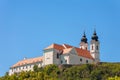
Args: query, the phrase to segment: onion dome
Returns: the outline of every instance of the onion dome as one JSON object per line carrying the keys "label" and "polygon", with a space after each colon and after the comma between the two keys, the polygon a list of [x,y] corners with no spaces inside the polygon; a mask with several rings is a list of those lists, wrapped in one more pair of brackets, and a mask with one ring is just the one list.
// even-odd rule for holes
{"label": "onion dome", "polygon": [[98,37],[95,29],[93,35],[91,38],[93,40],[98,41]]}
{"label": "onion dome", "polygon": [[87,43],[87,40],[85,32],[84,31],[84,35],[82,37],[81,42]]}

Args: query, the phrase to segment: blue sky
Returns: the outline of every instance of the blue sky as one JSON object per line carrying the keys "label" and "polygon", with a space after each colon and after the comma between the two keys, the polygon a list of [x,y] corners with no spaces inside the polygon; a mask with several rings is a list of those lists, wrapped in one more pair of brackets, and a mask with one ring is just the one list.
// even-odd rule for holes
{"label": "blue sky", "polygon": [[118,0],[0,0],[0,76],[4,75],[9,69],[9,67],[16,63],[17,61],[21,60],[25,57],[31,58],[32,57],[42,56],[44,48],[53,43],[56,43],[61,44],[66,43],[78,47],[84,30],[86,31],[87,39],[88,37],[88,42],[90,42],[92,34],[93,34],[94,28],[96,28],[98,36],[99,36],[100,44],[100,57],[101,61],[106,62],[120,62],[120,9],[120,1]]}

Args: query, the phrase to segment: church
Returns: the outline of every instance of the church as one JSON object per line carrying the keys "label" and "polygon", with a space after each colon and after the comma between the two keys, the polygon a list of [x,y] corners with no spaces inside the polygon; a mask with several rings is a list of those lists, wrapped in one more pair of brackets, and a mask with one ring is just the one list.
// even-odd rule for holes
{"label": "church", "polygon": [[[33,69],[34,65],[38,65],[38,67],[45,67],[43,66],[51,64],[62,65],[67,64],[71,65],[88,64],[95,64],[100,62],[100,43],[98,39],[98,37],[95,29],[94,32],[91,38],[90,45],[88,45],[87,37],[86,36],[85,31],[81,39],[80,45],[79,47],[75,47],[67,44],[52,44],[49,46],[45,48],[44,48],[43,52],[43,56],[38,57],[34,58],[25,58],[22,60],[17,62],[17,63],[10,67],[9,74],[10,75],[15,74],[13,73],[18,73],[22,71],[31,71],[29,70],[33,71]],[[90,50],[89,48],[90,46]]]}

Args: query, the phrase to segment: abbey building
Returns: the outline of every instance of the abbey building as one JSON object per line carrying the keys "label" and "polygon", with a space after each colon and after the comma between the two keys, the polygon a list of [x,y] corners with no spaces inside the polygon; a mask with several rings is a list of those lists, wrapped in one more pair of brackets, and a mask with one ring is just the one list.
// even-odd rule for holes
{"label": "abbey building", "polygon": [[[15,74],[13,73],[18,73],[22,71],[28,71],[33,70],[34,65],[38,65],[38,67],[44,67],[45,65],[54,64],[58,65],[65,64],[77,65],[80,64],[94,64],[100,62],[100,55],[99,51],[100,45],[96,31],[94,31],[93,35],[92,35],[90,44],[89,46],[88,44],[87,37],[86,39],[86,34],[84,33],[81,40],[80,45],[79,47],[75,47],[67,44],[61,44],[63,45],[57,44],[52,44],[44,49],[43,56],[34,58],[30,58],[28,59],[24,58],[23,60],[17,62],[17,63],[10,67],[9,74],[10,75]],[[90,49],[89,48],[90,45]]]}

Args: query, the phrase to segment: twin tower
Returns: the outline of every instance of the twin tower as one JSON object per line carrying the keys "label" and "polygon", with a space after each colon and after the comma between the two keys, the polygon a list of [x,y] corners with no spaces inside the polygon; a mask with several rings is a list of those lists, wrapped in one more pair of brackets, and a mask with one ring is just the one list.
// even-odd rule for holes
{"label": "twin tower", "polygon": [[[98,37],[95,29],[94,32],[91,38],[90,45],[90,53],[93,58],[94,58],[95,62],[100,62],[100,54],[99,56],[100,43],[98,39]],[[80,44],[80,48],[85,49],[83,50],[88,50],[88,44],[85,32],[84,33],[81,40]]]}

